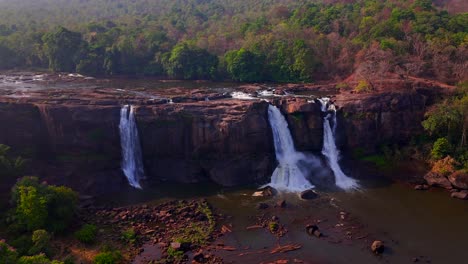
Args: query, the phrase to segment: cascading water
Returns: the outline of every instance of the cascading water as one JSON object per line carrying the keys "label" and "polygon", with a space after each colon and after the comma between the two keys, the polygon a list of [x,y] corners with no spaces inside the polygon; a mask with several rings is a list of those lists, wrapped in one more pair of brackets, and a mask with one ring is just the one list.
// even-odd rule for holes
{"label": "cascading water", "polygon": [[306,178],[304,173],[299,166],[300,162],[311,162],[304,154],[295,150],[294,143],[285,118],[277,107],[269,104],[268,113],[269,122],[273,133],[275,151],[276,153],[276,158],[279,164],[273,173],[269,186],[282,191],[291,192],[300,192],[314,187]]}
{"label": "cascading water", "polygon": [[126,105],[121,108],[120,124],[119,125],[121,142],[122,156],[122,162],[121,166],[124,173],[127,178],[129,183],[132,187],[141,189],[140,181],[144,176],[144,172],[142,158],[142,153],[139,138],[138,132],[135,119],[134,110],[134,106]]}
{"label": "cascading water", "polygon": [[[329,98],[322,98],[318,99],[321,103],[322,106],[321,111],[328,114],[324,118],[323,126],[324,128],[324,140],[323,144],[322,153],[326,158],[330,167],[333,172],[335,176],[335,184],[339,187],[343,189],[353,189],[358,187],[357,182],[353,179],[348,177],[342,170],[338,162],[340,153],[336,146],[335,141],[335,134],[337,121],[336,120],[336,109],[334,105],[329,103]],[[333,126],[330,123],[332,120]]]}

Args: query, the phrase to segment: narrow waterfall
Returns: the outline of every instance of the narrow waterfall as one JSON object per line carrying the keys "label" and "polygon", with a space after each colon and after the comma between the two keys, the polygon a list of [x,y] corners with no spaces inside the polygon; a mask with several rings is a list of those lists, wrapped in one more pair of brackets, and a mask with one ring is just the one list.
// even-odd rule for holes
{"label": "narrow waterfall", "polygon": [[275,151],[276,153],[276,158],[279,163],[272,176],[270,186],[282,191],[293,192],[297,192],[309,189],[314,187],[306,178],[303,170],[299,166],[300,162],[308,162],[307,157],[302,153],[296,151],[292,137],[288,127],[287,121],[278,108],[269,104],[268,113],[269,122],[273,133]]}
{"label": "narrow waterfall", "polygon": [[134,110],[134,106],[126,105],[121,108],[120,124],[119,125],[121,142],[122,156],[122,161],[121,165],[124,173],[127,178],[129,183],[132,187],[141,189],[140,181],[144,176],[144,172],[142,158],[142,153],[139,138],[138,132],[135,119]]}
{"label": "narrow waterfall", "polygon": [[321,98],[320,100],[322,107],[322,112],[327,113],[327,114],[324,118],[323,126],[324,128],[324,140],[323,144],[322,153],[326,158],[330,167],[334,174],[335,178],[335,184],[339,187],[343,189],[353,189],[358,187],[357,182],[353,179],[348,177],[342,170],[338,162],[340,158],[340,153],[336,146],[335,139],[336,128],[337,124],[336,117],[336,109],[334,105],[329,103],[329,98]]}

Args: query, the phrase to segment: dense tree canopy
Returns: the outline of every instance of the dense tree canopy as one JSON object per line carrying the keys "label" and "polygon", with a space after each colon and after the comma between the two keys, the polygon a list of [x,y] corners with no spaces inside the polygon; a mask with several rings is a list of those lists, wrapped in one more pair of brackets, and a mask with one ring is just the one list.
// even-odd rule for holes
{"label": "dense tree canopy", "polygon": [[463,5],[448,12],[442,7],[451,7],[446,0],[438,0],[436,5],[430,0],[401,1],[397,0],[380,1],[376,0],[325,0],[321,1],[263,0],[259,1],[219,0],[198,1],[194,0],[138,0],[92,1],[72,0],[68,1],[50,0],[20,1],[2,0],[0,6],[0,69],[19,67],[47,67],[56,71],[76,71],[91,75],[114,74],[141,74],[190,79],[222,77],[241,81],[279,81],[284,82],[311,81],[330,78],[344,78],[360,69],[376,64],[371,60],[383,60],[378,56],[364,56],[372,54],[383,54],[388,62],[384,71],[438,79],[452,84],[467,78],[468,44],[468,14]]}

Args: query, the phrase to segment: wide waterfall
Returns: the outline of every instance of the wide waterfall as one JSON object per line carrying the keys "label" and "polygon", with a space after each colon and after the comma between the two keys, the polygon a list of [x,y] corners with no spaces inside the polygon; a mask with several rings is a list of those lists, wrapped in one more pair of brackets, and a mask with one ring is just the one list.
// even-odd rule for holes
{"label": "wide waterfall", "polygon": [[144,176],[144,172],[142,158],[142,153],[139,138],[134,112],[134,107],[132,106],[126,105],[121,108],[120,125],[119,124],[121,142],[122,156],[122,162],[121,166],[124,173],[128,180],[129,184],[133,187],[141,189],[140,181]]}
{"label": "wide waterfall", "polygon": [[303,168],[301,171],[300,164],[302,163],[306,164],[312,162],[311,158],[307,157],[302,153],[296,151],[292,137],[288,127],[287,121],[278,108],[272,105],[269,105],[268,112],[269,121],[273,134],[275,151],[276,153],[276,158],[279,164],[273,173],[269,186],[282,191],[293,192],[299,192],[315,187],[309,183],[305,176],[307,170]]}
{"label": "wide waterfall", "polygon": [[336,146],[335,139],[335,135],[337,123],[336,118],[336,109],[334,105],[329,103],[330,102],[329,98],[323,98],[319,99],[322,105],[322,112],[327,113],[324,119],[323,125],[324,131],[324,140],[323,144],[322,153],[326,158],[330,167],[334,174],[335,178],[335,184],[339,187],[343,189],[353,189],[358,187],[357,182],[353,179],[348,177],[342,170],[339,164],[340,155],[339,151]]}

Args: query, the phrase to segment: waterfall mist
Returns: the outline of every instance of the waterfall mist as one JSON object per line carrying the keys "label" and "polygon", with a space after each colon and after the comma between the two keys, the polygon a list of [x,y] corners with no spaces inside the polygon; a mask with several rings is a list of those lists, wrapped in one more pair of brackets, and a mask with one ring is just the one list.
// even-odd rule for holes
{"label": "waterfall mist", "polygon": [[292,137],[288,127],[287,121],[278,108],[272,105],[269,105],[268,112],[269,121],[273,134],[276,157],[278,165],[274,171],[269,186],[282,191],[293,192],[300,192],[314,187],[306,178],[306,176],[311,167],[318,162],[312,157],[308,157],[303,153],[296,151]]}

